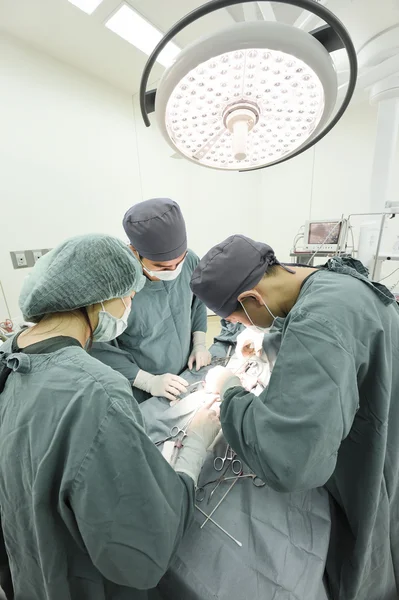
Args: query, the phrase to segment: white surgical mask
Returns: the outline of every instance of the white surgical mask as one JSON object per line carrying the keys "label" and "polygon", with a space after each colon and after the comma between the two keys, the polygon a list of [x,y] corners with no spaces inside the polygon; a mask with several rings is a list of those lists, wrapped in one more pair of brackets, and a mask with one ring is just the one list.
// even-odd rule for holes
{"label": "white surgical mask", "polygon": [[124,332],[128,324],[128,318],[131,310],[131,306],[126,306],[124,299],[122,297],[121,299],[125,307],[125,310],[121,318],[117,318],[107,311],[106,311],[103,303],[101,303],[102,309],[99,313],[99,319],[98,324],[93,333],[93,342],[106,342],[114,340]]}
{"label": "white surgical mask", "polygon": [[182,270],[185,261],[185,257],[174,270],[155,271],[149,270],[145,267],[143,263],[142,264],[143,268],[147,274],[151,277],[156,278],[163,281],[172,281],[176,279],[180,274]]}
{"label": "white surgical mask", "polygon": [[272,324],[269,327],[265,328],[260,327],[254,324],[246,309],[244,305],[241,301],[239,301],[247,317],[251,323],[253,328],[254,328],[258,331],[264,333],[270,329],[274,324],[277,318],[271,311],[262,298],[262,302],[273,320]]}

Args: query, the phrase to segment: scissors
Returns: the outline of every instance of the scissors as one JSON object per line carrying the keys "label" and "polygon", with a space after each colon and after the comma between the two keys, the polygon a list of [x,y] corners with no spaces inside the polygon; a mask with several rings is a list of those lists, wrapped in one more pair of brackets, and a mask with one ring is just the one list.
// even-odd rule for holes
{"label": "scissors", "polygon": [[236,458],[236,454],[233,453],[233,451],[229,445],[227,445],[226,450],[224,457],[219,456],[214,459],[214,469],[219,472],[223,470],[226,462],[230,462],[233,474],[238,475],[242,472],[242,464],[240,460]]}

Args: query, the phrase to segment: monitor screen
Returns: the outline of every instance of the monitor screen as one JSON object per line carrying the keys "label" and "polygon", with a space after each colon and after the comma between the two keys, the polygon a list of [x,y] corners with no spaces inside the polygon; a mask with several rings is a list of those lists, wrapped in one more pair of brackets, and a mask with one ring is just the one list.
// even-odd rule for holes
{"label": "monitor screen", "polygon": [[308,244],[317,245],[327,244],[330,245],[334,245],[338,244],[340,235],[341,226],[341,222],[310,222],[309,225],[309,235]]}

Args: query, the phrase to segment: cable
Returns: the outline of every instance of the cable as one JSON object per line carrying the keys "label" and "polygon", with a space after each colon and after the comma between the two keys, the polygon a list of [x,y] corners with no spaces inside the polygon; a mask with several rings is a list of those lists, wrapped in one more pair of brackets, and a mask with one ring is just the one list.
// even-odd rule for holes
{"label": "cable", "polygon": [[391,291],[392,292],[399,283],[399,280],[397,280],[394,285],[390,288],[389,287],[389,291]]}
{"label": "cable", "polygon": [[296,248],[298,243],[300,239],[304,239],[304,234],[299,234],[294,238],[293,249],[293,253],[297,252],[296,251]]}
{"label": "cable", "polygon": [[335,226],[330,230],[325,238],[321,244],[310,258],[307,264],[307,266],[309,266],[313,260],[314,258],[323,247],[327,241],[328,239],[338,226],[341,226],[343,222],[342,218],[341,220],[337,222]]}
{"label": "cable", "polygon": [[0,289],[2,293],[4,300],[4,301],[8,315],[8,317],[11,321],[11,314],[10,310],[5,293],[4,288],[0,280]]}
{"label": "cable", "polygon": [[349,227],[352,239],[352,247],[354,253],[355,250],[354,236],[353,229],[353,228],[350,224]]}
{"label": "cable", "polygon": [[312,168],[311,176],[310,189],[310,194],[309,215],[309,222],[311,219],[313,203],[313,194],[314,186],[315,170],[316,150],[315,146],[313,147]]}
{"label": "cable", "polygon": [[297,233],[294,237],[293,244],[293,251],[291,252],[295,253],[297,242],[298,244],[299,239],[304,238],[304,233],[300,233],[305,230],[305,225],[300,226]]}
{"label": "cable", "polygon": [[398,267],[386,276],[379,280],[378,283],[379,283],[385,280],[390,277],[396,272],[399,270],[399,267]]}
{"label": "cable", "polygon": [[135,103],[134,96],[132,99],[132,105],[134,122],[135,132],[134,132],[136,140],[136,145],[137,159],[139,179],[140,185],[140,190],[141,198],[142,202],[144,200],[143,191],[143,182],[141,166],[140,153],[138,137],[137,122]]}

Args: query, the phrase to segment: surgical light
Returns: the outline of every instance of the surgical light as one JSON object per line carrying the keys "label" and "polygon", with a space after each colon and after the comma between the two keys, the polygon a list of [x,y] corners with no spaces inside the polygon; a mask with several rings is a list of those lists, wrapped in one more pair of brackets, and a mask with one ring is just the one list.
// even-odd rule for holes
{"label": "surgical light", "polygon": [[[183,49],[164,73],[157,90],[146,91],[148,76],[159,53],[175,34],[198,18],[215,10],[234,4],[244,3],[248,0],[212,0],[180,20],[165,36],[152,53],[143,72],[140,93],[142,115],[146,125],[150,125],[148,114],[154,110],[160,130],[173,149],[188,159],[204,166],[226,170],[250,170],[277,164],[299,154],[319,141],[339,120],[349,103],[355,87],[357,70],[356,54],[349,36],[340,21],[328,10],[310,0],[279,0],[280,3],[296,5],[309,10],[327,21],[327,26],[311,33],[281,23],[261,21],[241,23],[200,39]],[[330,52],[345,46],[350,61],[351,75],[345,100],[332,118],[337,98],[337,77]]]}
{"label": "surgical light", "polygon": [[238,25],[202,39],[183,50],[162,78],[157,91],[155,110],[159,126],[165,138],[176,150],[190,159],[210,167],[225,169],[248,169],[272,163],[292,153],[320,129],[330,115],[335,104],[337,92],[337,78],[330,55],[320,43],[303,31],[278,23],[252,22]]}

